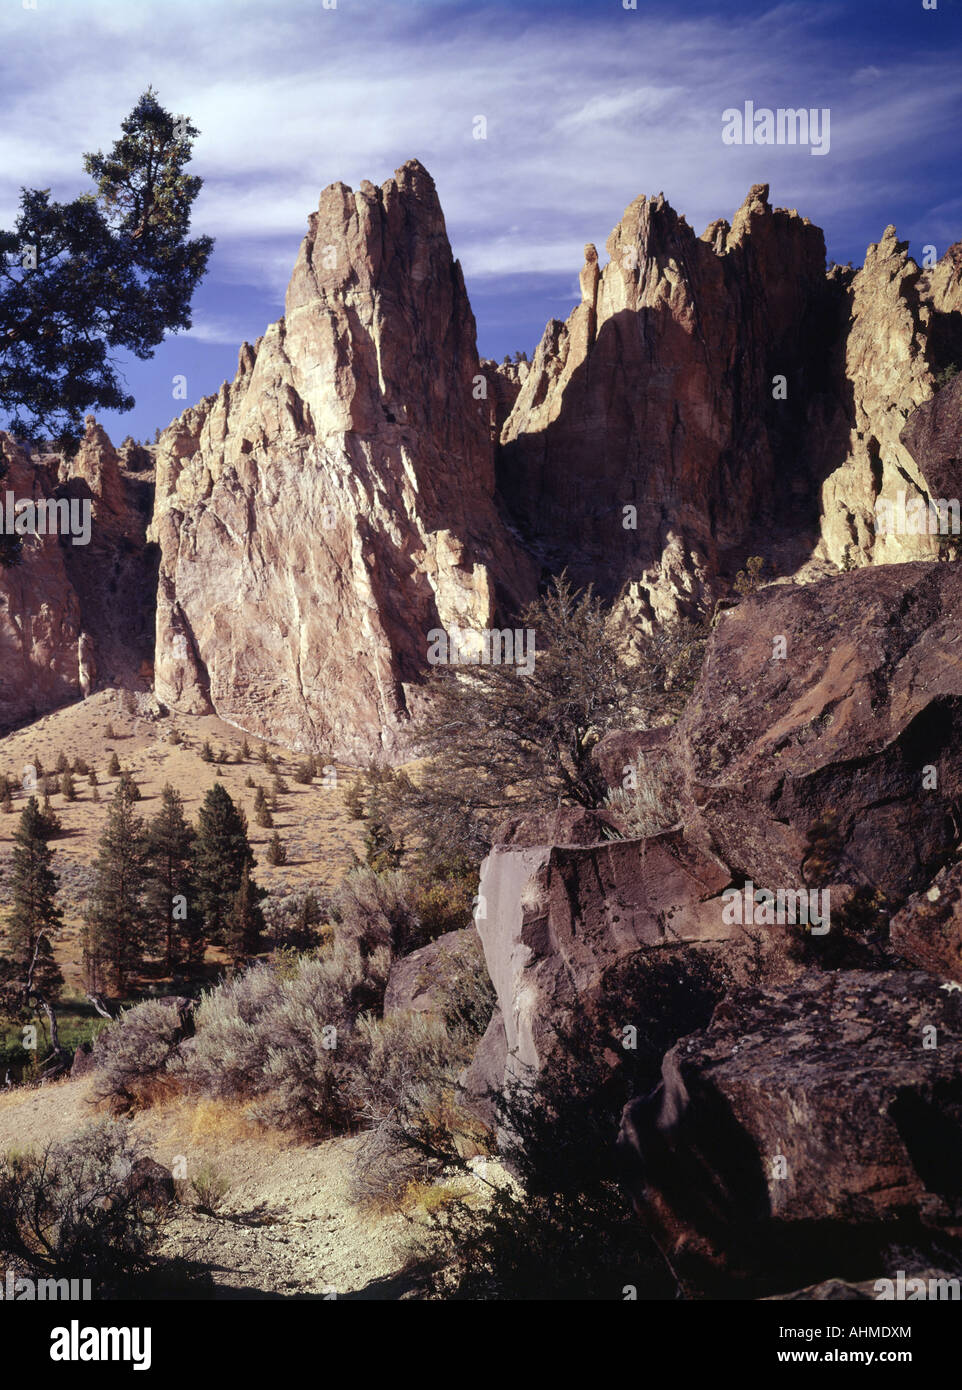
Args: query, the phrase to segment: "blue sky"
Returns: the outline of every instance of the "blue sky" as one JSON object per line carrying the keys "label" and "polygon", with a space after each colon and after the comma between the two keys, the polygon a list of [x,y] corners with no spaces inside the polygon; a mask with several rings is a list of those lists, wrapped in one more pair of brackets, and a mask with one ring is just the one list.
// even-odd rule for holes
{"label": "blue sky", "polygon": [[[337,0],[335,10],[297,0],[36,0],[36,9],[5,0],[0,13],[0,226],[12,224],[20,185],[47,187],[60,199],[85,189],[82,152],[111,145],[121,120],[150,82],[168,109],[189,116],[200,129],[192,169],[206,180],[195,209],[195,228],[217,238],[210,271],[195,300],[194,329],[168,340],[149,363],[130,362],[124,370],[138,406],[125,416],[102,416],[111,435],[145,437],[233,375],[240,341],[255,338],[282,313],[284,291],[308,215],[327,183],[383,182],[408,157],[419,157],[436,179],[454,251],[462,262],[484,356],[534,348],[549,317],[565,317],[575,300],[584,242],[603,244],[627,204],[640,194],[663,193],[699,233],[715,216],[731,217],[753,182],[769,182],[774,205],[796,208],[825,229],[830,260],[859,262],[890,221],[917,254],[962,238],[959,137],[962,102],[962,0],[939,0],[931,11],[919,0],[824,0],[774,5],[745,0],[640,0],[632,11],[619,0],[519,0],[488,4],[446,0]],[[750,100],[765,107],[829,107],[832,149],[822,158],[799,146],[726,146],[721,141],[722,111]],[[187,402],[172,399],[172,377],[187,375]],[[487,139],[472,137],[477,115],[487,119]]]}

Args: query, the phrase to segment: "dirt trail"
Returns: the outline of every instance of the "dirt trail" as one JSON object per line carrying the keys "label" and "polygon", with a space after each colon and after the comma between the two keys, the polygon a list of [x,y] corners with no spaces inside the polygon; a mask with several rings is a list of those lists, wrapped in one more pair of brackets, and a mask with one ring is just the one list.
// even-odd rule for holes
{"label": "dirt trail", "polygon": [[[403,1267],[417,1250],[423,1226],[400,1215],[369,1215],[351,1204],[346,1187],[355,1138],[337,1139],[315,1145],[293,1144],[274,1134],[254,1131],[238,1110],[212,1104],[175,1100],[137,1116],[132,1124],[150,1154],[169,1168],[180,1157],[189,1178],[209,1163],[232,1184],[216,1217],[182,1206],[167,1227],[161,1254],[186,1260],[196,1269],[210,1269],[218,1297],[328,1296],[394,1300],[412,1289]],[[32,1147],[67,1138],[96,1116],[86,1078],[0,1096],[0,1151]]]}

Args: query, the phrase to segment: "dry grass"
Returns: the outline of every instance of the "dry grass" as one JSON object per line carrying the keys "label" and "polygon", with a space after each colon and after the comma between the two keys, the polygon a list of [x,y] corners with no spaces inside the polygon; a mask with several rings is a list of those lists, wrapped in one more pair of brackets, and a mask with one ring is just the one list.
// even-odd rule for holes
{"label": "dry grass", "polygon": [[[204,796],[215,781],[221,781],[233,799],[247,813],[250,839],[257,859],[256,879],[269,891],[325,892],[334,888],[363,849],[363,826],[350,818],[344,802],[355,773],[339,765],[337,787],[297,784],[292,777],[303,756],[268,743],[289,789],[279,797],[273,823],[290,850],[287,864],[273,868],[267,861],[267,847],[273,831],[256,827],[253,815],[255,789],[244,786],[248,776],[270,793],[273,775],[256,757],[261,741],[249,736],[250,761],[213,765],[199,757],[205,741],[238,757],[245,735],[217,718],[170,716],[153,721],[126,711],[118,691],[107,690],[47,715],[24,728],[0,738],[0,770],[19,783],[24,767],[39,757],[46,773],[52,770],[61,750],[71,761],[81,757],[98,775],[101,801],[95,802],[86,775],[75,774],[78,800],[68,803],[58,791],[52,797],[52,805],[63,823],[64,835],[53,841],[54,865],[67,883],[71,871],[92,867],[117,779],[106,775],[111,753],[115,751],[123,768],[133,774],[143,796],[136,810],[146,819],[157,813],[164,783],[172,785],[183,797],[186,816],[194,821]],[[81,943],[82,901],[64,893],[65,924],[56,949],[68,992],[79,991],[82,981]],[[8,857],[20,814],[0,815],[0,867]],[[26,803],[25,792],[13,799],[17,814]],[[173,745],[168,739],[175,728],[185,741]],[[213,951],[210,960],[218,962],[221,953]],[[108,725],[117,737],[108,738]]]}

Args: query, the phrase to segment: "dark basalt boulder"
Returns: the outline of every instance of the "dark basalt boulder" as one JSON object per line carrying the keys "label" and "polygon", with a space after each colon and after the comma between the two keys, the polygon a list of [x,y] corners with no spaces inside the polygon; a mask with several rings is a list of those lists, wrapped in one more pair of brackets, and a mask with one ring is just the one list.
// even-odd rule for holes
{"label": "dark basalt boulder", "polygon": [[737,994],[720,1003],[708,1028],[681,1040],[666,1055],[658,1088],[626,1105],[618,1143],[633,1204],[686,1289],[697,1296],[755,1296],[787,1291],[830,1277],[856,1281],[888,1268],[898,1246],[921,1253],[962,1249],[962,998],[928,973],[812,972],[787,987]]}

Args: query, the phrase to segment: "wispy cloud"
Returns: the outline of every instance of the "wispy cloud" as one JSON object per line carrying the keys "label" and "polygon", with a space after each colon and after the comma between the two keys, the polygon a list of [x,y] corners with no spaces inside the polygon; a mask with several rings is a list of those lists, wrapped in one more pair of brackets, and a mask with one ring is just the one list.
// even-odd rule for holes
{"label": "wispy cloud", "polygon": [[[922,10],[903,18],[905,42],[874,46],[863,3],[774,4],[767,12],[739,0],[698,15],[652,0],[632,13],[609,0],[467,4],[454,0],[340,0],[336,10],[323,10],[316,0],[203,0],[65,0],[31,12],[12,4],[0,7],[0,225],[9,224],[20,184],[50,186],[58,197],[83,188],[80,154],[115,139],[120,120],[149,82],[171,110],[189,114],[201,130],[194,161],[206,184],[196,206],[196,225],[218,242],[209,280],[214,301],[194,335],[228,332],[237,296],[253,288],[280,305],[296,249],[322,188],[334,180],[383,182],[406,159],[417,155],[436,178],[452,242],[471,286],[517,275],[576,275],[586,240],[602,246],[624,207],[640,194],[663,192],[698,231],[719,215],[730,217],[753,182],[770,181],[774,203],[796,208],[826,228],[833,255],[857,258],[891,220],[938,246],[962,233],[944,174],[960,116],[957,51],[928,45]],[[803,148],[722,146],[721,112],[748,99],[759,105],[831,107],[831,154],[817,161]],[[477,116],[487,119],[487,139],[473,138]]]}

